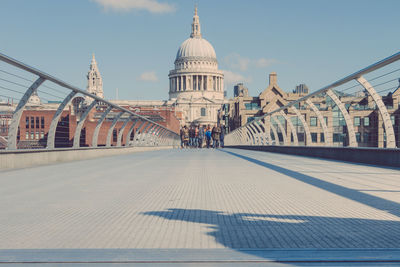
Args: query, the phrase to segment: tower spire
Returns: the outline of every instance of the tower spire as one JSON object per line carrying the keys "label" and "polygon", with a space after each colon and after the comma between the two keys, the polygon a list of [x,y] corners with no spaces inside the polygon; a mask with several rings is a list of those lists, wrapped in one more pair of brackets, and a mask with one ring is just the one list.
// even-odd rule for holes
{"label": "tower spire", "polygon": [[197,4],[196,3],[195,7],[193,19],[192,26],[192,31],[190,37],[193,38],[201,38],[201,28],[200,24],[199,19],[197,8]]}

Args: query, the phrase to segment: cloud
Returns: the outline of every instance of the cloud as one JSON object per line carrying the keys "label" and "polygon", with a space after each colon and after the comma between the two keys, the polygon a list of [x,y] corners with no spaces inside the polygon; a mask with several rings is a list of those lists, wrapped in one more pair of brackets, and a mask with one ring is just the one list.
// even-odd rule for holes
{"label": "cloud", "polygon": [[162,3],[157,0],[90,0],[100,5],[106,10],[128,12],[132,10],[146,10],[152,13],[169,13],[175,11],[175,6],[168,3]]}
{"label": "cloud", "polygon": [[251,82],[252,79],[250,77],[246,77],[238,73],[233,72],[228,70],[223,70],[224,74],[224,83],[226,86],[226,87],[242,82]]}
{"label": "cloud", "polygon": [[255,65],[260,68],[262,68],[270,66],[276,63],[278,63],[278,61],[274,59],[271,59],[261,58],[257,60],[255,60]]}
{"label": "cloud", "polygon": [[278,61],[274,59],[261,58],[257,59],[251,59],[247,57],[244,57],[237,53],[232,53],[224,58],[224,62],[229,68],[236,69],[242,71],[247,71],[249,67],[254,66],[260,68],[264,68],[272,65],[276,63],[278,63]]}
{"label": "cloud", "polygon": [[251,60],[248,58],[240,56],[238,53],[234,53],[229,55],[224,58],[225,64],[234,69],[238,69],[242,71],[246,71],[247,70]]}
{"label": "cloud", "polygon": [[138,78],[138,80],[142,81],[153,82],[157,82],[159,80],[155,72],[153,71],[148,71],[150,72],[145,72],[141,74]]}

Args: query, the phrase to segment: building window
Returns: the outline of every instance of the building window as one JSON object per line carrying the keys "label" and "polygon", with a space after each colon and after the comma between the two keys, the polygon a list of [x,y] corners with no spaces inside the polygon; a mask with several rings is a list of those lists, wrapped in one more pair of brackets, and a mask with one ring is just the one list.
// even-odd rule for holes
{"label": "building window", "polygon": [[201,108],[201,116],[204,117],[206,116],[206,108]]}
{"label": "building window", "polygon": [[320,142],[325,142],[325,138],[324,133],[321,133],[320,136]]}
{"label": "building window", "polygon": [[31,117],[31,123],[30,128],[34,128],[34,117]]}
{"label": "building window", "polygon": [[29,138],[33,140],[34,138],[34,132],[30,132],[32,133],[30,134],[31,138]]}
{"label": "building window", "polygon": [[39,132],[37,131],[35,136],[35,140],[36,138],[38,141],[39,137]]}
{"label": "building window", "polygon": [[369,141],[369,133],[363,133],[363,141],[364,143],[368,143]]}
{"label": "building window", "polygon": [[363,125],[365,126],[369,126],[370,124],[370,118],[368,117],[364,117],[363,120]]}
{"label": "building window", "polygon": [[328,125],[328,117],[324,117],[324,121],[326,125],[327,127]]}
{"label": "building window", "polygon": [[259,104],[257,103],[245,103],[245,106],[246,110],[259,110],[260,108]]}
{"label": "building window", "polygon": [[113,132],[113,142],[117,142],[117,129],[114,129]]}
{"label": "building window", "polygon": [[361,143],[361,134],[362,133],[358,132],[354,135],[356,135],[356,141],[359,143]]}
{"label": "building window", "polygon": [[313,143],[317,143],[317,133],[311,133],[311,138]]}
{"label": "building window", "polygon": [[41,128],[44,129],[44,125],[45,121],[44,117],[41,117]]}
{"label": "building window", "polygon": [[25,139],[28,140],[29,140],[29,132],[27,130],[26,133]]}
{"label": "building window", "polygon": [[40,138],[43,139],[44,137],[44,131],[41,131],[41,133]]}
{"label": "building window", "polygon": [[392,124],[393,125],[397,124],[395,122],[395,117],[396,116],[392,115],[390,117]]}
{"label": "building window", "polygon": [[317,117],[310,117],[310,126],[317,126]]}
{"label": "building window", "polygon": [[29,127],[29,117],[26,117],[26,129],[30,128]]}
{"label": "building window", "polygon": [[36,117],[36,128],[39,128],[39,117]]}
{"label": "building window", "polygon": [[333,136],[333,142],[342,142],[343,140],[343,135],[338,133],[334,133]]}
{"label": "building window", "polygon": [[361,122],[360,117],[354,117],[354,126],[360,126],[361,124]]}

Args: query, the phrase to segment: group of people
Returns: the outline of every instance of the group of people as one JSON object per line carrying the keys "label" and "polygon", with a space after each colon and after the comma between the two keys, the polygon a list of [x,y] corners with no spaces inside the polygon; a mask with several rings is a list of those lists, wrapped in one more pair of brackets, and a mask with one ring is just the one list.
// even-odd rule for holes
{"label": "group of people", "polygon": [[199,126],[194,125],[192,126],[183,126],[180,131],[181,144],[181,148],[203,148],[203,143],[208,148],[215,148],[224,147],[224,141],[225,129],[223,125],[216,125],[212,127],[209,123],[207,126],[203,125]]}

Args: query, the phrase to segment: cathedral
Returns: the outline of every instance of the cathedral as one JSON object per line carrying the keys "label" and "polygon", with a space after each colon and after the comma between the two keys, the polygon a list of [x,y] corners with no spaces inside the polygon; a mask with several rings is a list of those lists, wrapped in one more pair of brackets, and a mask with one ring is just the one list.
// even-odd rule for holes
{"label": "cathedral", "polygon": [[224,102],[224,85],[223,87],[224,76],[222,71],[218,69],[218,63],[215,51],[213,47],[207,40],[202,37],[201,28],[196,6],[192,24],[190,37],[183,42],[179,48],[174,62],[175,68],[169,72],[170,87],[169,92],[169,100],[175,102],[177,107],[183,112],[184,120],[189,124],[216,124],[218,112]]}
{"label": "cathedral", "polygon": [[[174,63],[174,69],[169,72],[169,100],[148,100],[112,100],[113,103],[123,106],[150,108],[174,108],[182,125],[189,124],[216,124],[218,120],[218,111],[226,101],[224,97],[224,75],[222,71],[218,69],[218,63],[215,51],[213,47],[207,40],[202,37],[199,18],[196,7],[194,13],[190,37],[183,42],[179,48]],[[87,76],[87,91],[98,96],[103,97],[103,91],[102,80],[94,55]],[[89,104],[91,100],[87,97],[84,104]]]}

